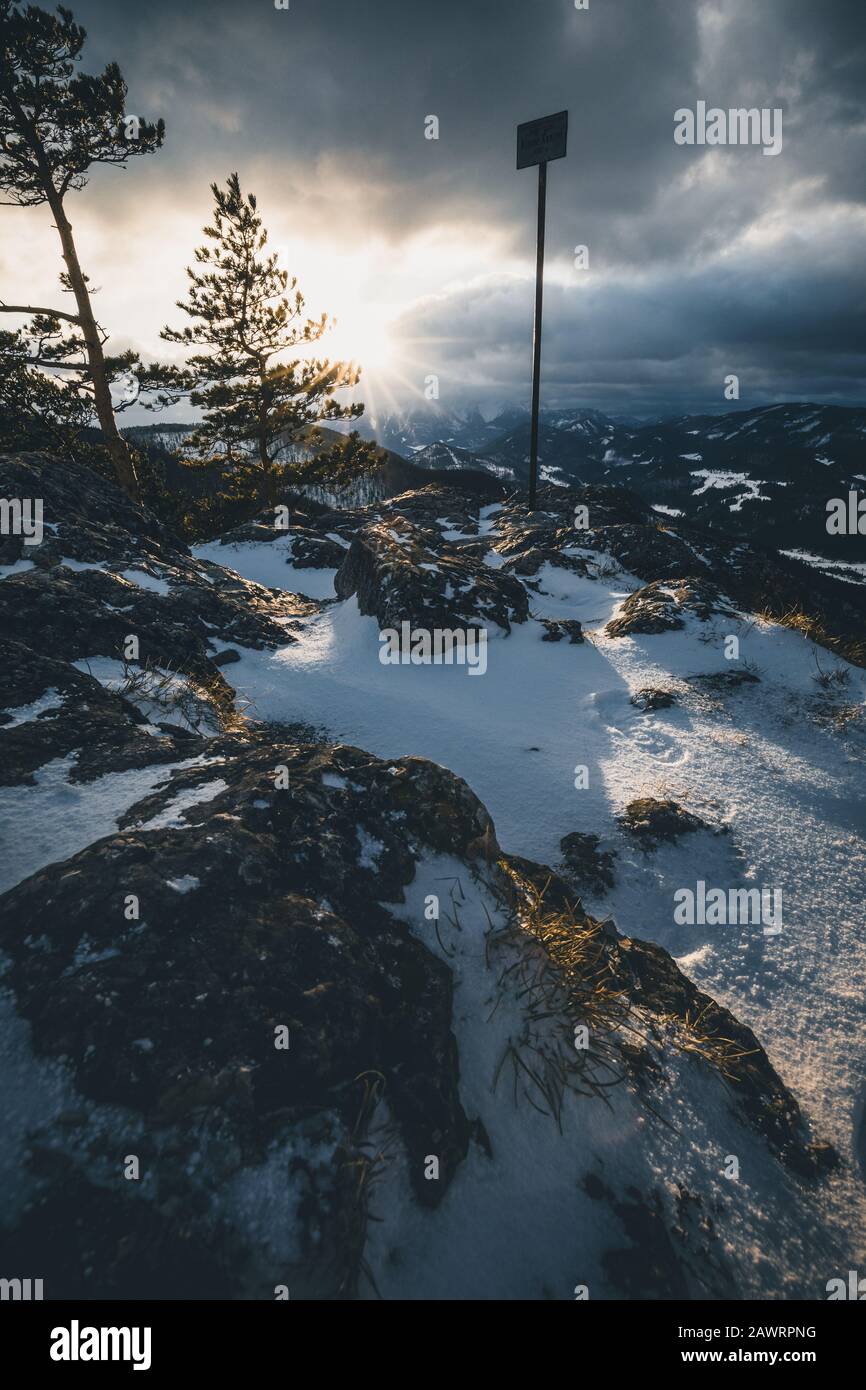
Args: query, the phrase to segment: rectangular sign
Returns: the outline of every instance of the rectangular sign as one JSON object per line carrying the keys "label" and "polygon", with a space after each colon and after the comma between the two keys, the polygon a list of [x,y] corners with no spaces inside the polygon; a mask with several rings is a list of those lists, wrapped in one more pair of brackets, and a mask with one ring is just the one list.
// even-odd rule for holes
{"label": "rectangular sign", "polygon": [[517,127],[517,169],[545,163],[566,156],[566,150],[568,119],[568,111],[562,111],[552,115],[522,124]]}

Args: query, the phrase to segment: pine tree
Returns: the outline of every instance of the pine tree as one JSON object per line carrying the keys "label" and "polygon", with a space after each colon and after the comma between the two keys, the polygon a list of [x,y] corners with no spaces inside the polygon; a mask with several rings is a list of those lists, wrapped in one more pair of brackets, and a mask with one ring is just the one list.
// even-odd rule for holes
{"label": "pine tree", "polygon": [[[126,112],[127,88],[117,64],[111,62],[100,76],[88,76],[77,69],[86,35],[69,10],[60,6],[53,15],[32,4],[24,7],[15,0],[0,0],[0,190],[8,195],[7,205],[30,207],[47,203],[59,235],[65,269],[60,278],[63,289],[75,296],[76,312],[26,305],[0,304],[0,312],[36,315],[30,336],[38,343],[54,338],[46,356],[30,356],[30,368],[47,366],[52,372],[70,371],[73,395],[89,395],[119,482],[135,500],[139,500],[139,488],[132,456],[117,426],[111,391],[112,377],[141,367],[134,353],[108,359],[103,349],[107,336],[94,317],[88,279],[81,267],[65,207],[67,193],[85,188],[89,168],[95,164],[125,166],[128,158],[156,151],[164,141],[164,122],[153,124]],[[65,336],[58,335],[59,325],[70,325]]]}
{"label": "pine tree", "polygon": [[89,438],[92,407],[85,392],[71,389],[67,382],[33,368],[33,345],[22,330],[12,332],[0,331],[0,449],[11,451],[23,449],[48,449],[59,458],[74,463],[91,463],[95,452]]}
{"label": "pine tree", "polygon": [[194,251],[200,270],[187,268],[191,286],[188,298],[176,305],[194,321],[179,330],[164,327],[161,337],[168,342],[205,349],[189,357],[185,368],[196,381],[189,400],[203,409],[203,420],[188,442],[203,453],[220,454],[233,466],[240,489],[255,475],[260,498],[270,506],[276,501],[278,483],[288,478],[297,482],[364,471],[378,463],[378,452],[352,435],[344,448],[331,449],[306,466],[279,463],[293,439],[303,436],[316,438],[315,426],[325,421],[357,418],[363,411],[363,404],[340,405],[333,392],[357,384],[361,371],[354,364],[300,357],[282,361],[285,352],[319,341],[330,325],[325,313],[317,321],[304,316],[304,297],[278,264],[277,254],[266,252],[267,238],[254,194],[243,195],[237,173],[230,174],[225,189],[211,185],[215,201],[213,224],[203,229],[210,242]]}

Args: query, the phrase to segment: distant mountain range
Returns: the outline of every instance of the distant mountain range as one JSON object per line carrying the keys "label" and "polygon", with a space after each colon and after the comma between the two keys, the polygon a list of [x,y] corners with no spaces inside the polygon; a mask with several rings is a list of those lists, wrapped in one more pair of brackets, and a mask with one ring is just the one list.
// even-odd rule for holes
{"label": "distant mountain range", "polygon": [[402,412],[376,413],[352,423],[362,436],[375,439],[384,447],[410,459],[417,451],[434,444],[452,444],[462,449],[483,453],[506,435],[529,421],[529,412],[521,407],[506,407],[487,420],[476,407],[463,411],[451,411],[432,400],[421,407]]}
{"label": "distant mountain range", "polygon": [[[715,415],[689,415],[643,424],[590,409],[542,412],[539,433],[540,479],[563,486],[601,482],[633,488],[663,516],[679,517],[730,533],[731,538],[802,553],[814,563],[831,562],[837,575],[858,583],[866,580],[866,536],[829,536],[826,530],[827,501],[854,491],[866,495],[866,408],[792,403]],[[418,486],[417,473],[428,472],[434,481],[451,472],[486,474],[503,485],[524,486],[529,475],[529,411],[516,407],[502,410],[487,421],[477,409],[452,413],[433,401],[416,410],[376,416],[360,422],[362,433],[375,438],[391,454],[376,491],[387,496],[387,488]],[[134,427],[125,433],[168,451],[178,446],[189,426]]]}

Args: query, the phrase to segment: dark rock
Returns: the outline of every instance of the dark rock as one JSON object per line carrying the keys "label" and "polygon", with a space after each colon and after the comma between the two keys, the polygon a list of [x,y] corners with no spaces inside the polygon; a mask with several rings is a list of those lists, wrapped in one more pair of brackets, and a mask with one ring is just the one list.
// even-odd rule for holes
{"label": "dark rock", "polygon": [[524,502],[517,500],[505,505],[497,515],[497,550],[507,558],[510,571],[523,576],[533,576],[546,563],[582,574],[593,574],[585,556],[567,552],[593,546],[592,531],[576,526],[576,507],[587,507],[590,528],[641,522],[652,518],[649,509],[634,494],[622,489],[604,486],[589,486],[584,488],[567,489],[548,487],[539,490],[537,510],[530,512]]}
{"label": "dark rock", "polygon": [[571,644],[582,644],[584,640],[581,623],[577,620],[562,620],[540,619],[541,624],[546,630],[541,640],[548,642],[559,642],[567,635]]}
{"label": "dark rock", "polygon": [[734,670],[687,676],[683,678],[688,682],[713,690],[722,691],[729,689],[734,689],[744,684],[760,683],[760,678],[754,673],[745,669],[734,669]]}
{"label": "dark rock", "polygon": [[[440,767],[410,757],[388,764],[348,747],[273,745],[262,735],[252,740],[224,739],[222,761],[188,769],[127,814],[124,828],[63,863],[46,867],[0,899],[0,937],[19,1011],[29,1021],[36,1054],[66,1060],[80,1095],[93,1105],[126,1107],[128,1131],[93,1137],[93,1162],[114,1162],[117,1153],[140,1152],[143,1123],[147,1152],[159,1171],[159,1200],[175,1191],[187,1216],[188,1253],[198,1269],[225,1219],[229,1231],[220,1256],[256,1261],[222,1204],[220,1189],[226,1182],[251,1182],[276,1145],[296,1152],[303,1127],[327,1117],[333,1139],[311,1200],[323,1224],[334,1206],[344,1245],[332,1270],[315,1247],[294,1274],[297,1296],[334,1296],[351,1281],[365,1222],[357,1185],[369,1160],[363,1148],[366,1086],[385,1097],[405,1140],[418,1201],[430,1205],[440,1201],[467,1149],[471,1127],[459,1100],[457,1050],[451,1030],[452,974],[381,903],[401,901],[421,846],[466,860],[496,852],[490,818],[465,784]],[[218,796],[191,806],[165,828],[148,830],[141,824],[218,775],[228,785]],[[52,1218],[71,1259],[69,1278],[87,1262],[76,1210],[68,1206]],[[61,1201],[53,1182],[37,1182],[41,1203],[23,1223],[29,1235],[42,1231],[39,1210]],[[441,1182],[423,1182],[423,1157],[433,1151],[441,1161]],[[122,1241],[109,1204],[98,1240]],[[289,1050],[275,1049],[275,1028],[289,1028]],[[289,767],[289,787],[275,789],[274,768]],[[63,1166],[62,1183],[84,1183],[80,1170]],[[139,902],[139,917],[128,920],[130,894]],[[194,1178],[205,1152],[209,1154],[203,1180]],[[40,1144],[54,1147],[49,1120]],[[352,1212],[357,1230],[350,1241],[345,1232]]]}
{"label": "dark rock", "polygon": [[[0,639],[0,785],[33,783],[35,772],[50,761],[76,753],[69,775],[72,781],[88,782],[108,771],[119,771],[172,761],[189,754],[188,746],[180,754],[177,740],[184,738],[184,731],[175,727],[164,728],[161,735],[144,729],[145,718],[131,701],[106,690],[96,679],[68,663],[44,656],[20,643]],[[50,690],[54,704],[36,717],[13,723],[10,711],[38,702]]]}
{"label": "dark rock", "polygon": [[630,703],[640,710],[645,712],[673,707],[679,698],[675,691],[651,687],[645,687],[636,691],[630,698]]}
{"label": "dark rock", "polygon": [[[192,556],[186,546],[149,514],[136,507],[114,485],[83,468],[58,466],[41,455],[0,457],[0,495],[42,497],[45,531],[42,545],[25,547],[34,568],[7,576],[0,585],[0,624],[5,638],[30,650],[38,633],[39,652],[50,654],[51,669],[34,660],[34,669],[44,670],[49,684],[70,694],[85,689],[76,670],[68,669],[59,687],[60,664],[106,656],[124,665],[127,637],[137,637],[140,654],[128,665],[142,673],[169,673],[188,682],[215,727],[233,719],[233,692],[218,669],[231,657],[215,658],[208,649],[214,637],[251,648],[284,646],[296,640],[292,628],[320,610],[321,604],[292,593],[270,590]],[[14,681],[8,671],[0,692],[7,709],[23,706],[39,696],[32,681],[25,681],[27,661],[13,662]],[[46,746],[47,729],[26,728],[15,737]],[[57,728],[59,756],[70,749],[58,720]],[[110,702],[96,700],[103,719]],[[9,538],[23,552],[22,538]]]}
{"label": "dark rock", "polygon": [[494,623],[509,633],[512,622],[526,622],[528,615],[528,595],[519,580],[493,569],[442,541],[439,531],[433,536],[396,514],[387,521],[372,523],[356,534],[334,581],[338,597],[345,599],[356,594],[361,613],[376,616],[381,628],[399,629],[403,620],[421,629],[476,629]]}
{"label": "dark rock", "polygon": [[298,568],[336,568],[341,565],[346,553],[346,547],[338,542],[330,538],[295,533],[292,540],[291,557],[293,565]]}
{"label": "dark rock", "polygon": [[706,621],[717,612],[733,616],[733,611],[721,597],[716,587],[706,580],[681,579],[676,581],[656,581],[633,593],[626,599],[618,616],[608,623],[605,630],[609,636],[618,637],[636,634],[651,634],[684,628],[684,614],[690,613],[702,621]]}
{"label": "dark rock", "polygon": [[565,864],[571,876],[580,884],[597,893],[603,893],[614,884],[613,866],[616,856],[613,850],[605,851],[599,850],[600,837],[591,833],[571,832],[559,841]]}
{"label": "dark rock", "polygon": [[658,800],[647,796],[630,802],[620,820],[622,826],[648,844],[664,841],[675,841],[683,834],[709,828],[699,816],[686,811],[672,800]]}

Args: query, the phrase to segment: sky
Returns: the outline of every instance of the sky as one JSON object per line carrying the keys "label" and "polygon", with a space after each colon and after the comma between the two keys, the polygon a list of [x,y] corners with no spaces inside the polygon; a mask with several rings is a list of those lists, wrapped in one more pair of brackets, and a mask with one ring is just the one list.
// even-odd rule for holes
{"label": "sky", "polygon": [[[100,290],[94,305],[114,348],[137,347],[146,358],[178,356],[158,339],[161,326],[184,321],[175,306],[212,203],[209,185],[235,171],[258,200],[272,246],[304,292],[311,315],[326,311],[338,320],[322,351],[360,362],[365,372],[358,393],[373,413],[420,404],[434,375],[443,408],[484,410],[529,402],[535,259],[537,172],[515,169],[516,124],[562,109],[569,110],[569,149],[548,171],[542,406],[589,407],[642,417],[802,400],[858,405],[866,401],[866,6],[861,0],[595,0],[580,10],[571,0],[291,0],[286,10],[267,0],[70,0],[88,35],[82,67],[93,71],[116,58],[129,84],[128,111],[167,121],[165,147],[122,170],[102,169],[66,202],[84,268]],[[58,245],[46,209],[0,208],[0,298],[57,303]],[[677,110],[707,107],[781,110],[782,149],[767,156],[760,145],[677,144]],[[739,377],[739,402],[725,400],[725,378]],[[574,263],[578,246],[587,247],[588,267]],[[425,138],[432,115],[438,118],[438,139]]]}

